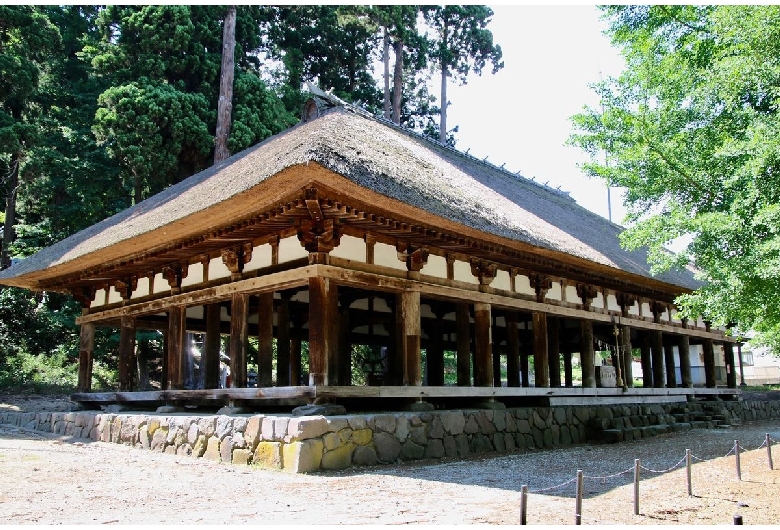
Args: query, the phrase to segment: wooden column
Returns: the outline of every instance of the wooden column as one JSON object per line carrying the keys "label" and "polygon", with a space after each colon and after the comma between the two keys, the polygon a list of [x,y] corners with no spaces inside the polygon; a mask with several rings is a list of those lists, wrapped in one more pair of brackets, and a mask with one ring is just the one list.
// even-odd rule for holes
{"label": "wooden column", "polygon": [[457,382],[458,386],[471,386],[471,373],[470,365],[471,349],[470,326],[469,305],[462,303],[456,305],[457,349]]}
{"label": "wooden column", "polygon": [[[168,338],[169,334],[169,330],[167,326],[166,329],[162,330],[163,338],[163,349],[161,367],[161,390],[166,390],[170,389],[169,372],[169,342]],[[167,317],[170,319],[170,312]]]}
{"label": "wooden column", "polygon": [[138,380],[136,389],[140,391],[150,390],[149,379],[149,354],[150,346],[148,340],[137,342],[136,352],[137,350],[137,362]]}
{"label": "wooden column", "polygon": [[742,354],[741,349],[742,343],[738,341],[737,346],[737,355],[740,373],[740,386],[744,387],[746,385],[744,377],[744,371]]}
{"label": "wooden column", "polygon": [[548,347],[548,339],[547,318],[546,313],[534,312],[532,316],[533,320],[534,344],[535,378],[535,387],[548,388],[550,387]]}
{"label": "wooden column", "polygon": [[444,368],[443,319],[445,312],[444,308],[432,308],[436,318],[435,322],[430,323],[427,332],[428,338],[428,346],[426,350],[427,382],[429,386],[444,386]]}
{"label": "wooden column", "polygon": [[530,379],[529,358],[533,351],[533,346],[532,342],[526,340],[520,344],[520,363],[521,383],[522,387],[530,387]]}
{"label": "wooden column", "polygon": [[580,320],[580,357],[582,372],[582,387],[596,388],[595,367],[595,354],[593,340],[593,323],[588,320]]}
{"label": "wooden column", "polygon": [[291,339],[290,356],[290,378],[292,386],[299,386],[301,383],[301,339],[296,337]]}
{"label": "wooden column", "polygon": [[703,340],[703,351],[705,375],[705,386],[708,388],[716,388],[715,362],[713,340],[708,338]]}
{"label": "wooden column", "polygon": [[676,376],[674,354],[674,350],[673,337],[666,337],[664,344],[664,353],[666,377],[666,388],[675,388],[678,386]]}
{"label": "wooden column", "polygon": [[[230,388],[245,388],[247,383],[247,360],[248,338],[248,317],[249,295],[241,293],[233,293],[231,303],[230,336]],[[263,381],[259,365],[258,376],[258,386],[267,386]],[[261,362],[261,346],[258,345],[258,366]]]}
{"label": "wooden column", "polygon": [[652,358],[649,332],[643,331],[645,332],[641,332],[640,349],[641,353],[641,361],[643,378],[643,382],[642,386],[645,388],[649,388],[653,387],[653,379]]}
{"label": "wooden column", "polygon": [[560,346],[559,321],[557,317],[547,317],[548,339],[548,348],[549,370],[550,387],[561,387]]}
{"label": "wooden column", "polygon": [[184,373],[186,349],[185,337],[186,329],[186,308],[183,306],[173,306],[168,310],[167,351],[167,389],[174,390],[179,390],[184,389],[185,374]]}
{"label": "wooden column", "polygon": [[564,368],[564,383],[565,387],[569,388],[573,387],[572,361],[572,351],[571,350],[564,352],[563,356]]}
{"label": "wooden column", "polygon": [[491,315],[491,305],[484,303],[474,303],[475,332],[475,348],[476,358],[474,366],[474,386],[488,387],[492,386],[493,378],[493,369]]}
{"label": "wooden column", "polygon": [[209,304],[205,306],[206,315],[206,330],[202,363],[205,372],[204,385],[204,389],[214,389],[219,388],[220,378],[220,360],[221,338],[221,323],[220,319],[221,311],[221,306],[218,304]]}
{"label": "wooden column", "polygon": [[133,373],[135,357],[135,344],[136,340],[135,319],[132,317],[123,316],[120,325],[119,361],[118,365],[119,387],[119,391],[133,391]]}
{"label": "wooden column", "polygon": [[397,295],[397,319],[399,331],[399,352],[403,361],[403,386],[422,386],[420,342],[421,331],[420,312],[420,291],[403,291]]}
{"label": "wooden column", "polygon": [[309,386],[330,385],[337,382],[329,380],[329,376],[335,374],[336,366],[330,367],[329,364],[336,355],[337,343],[337,333],[333,323],[338,322],[337,313],[337,287],[328,279],[320,277],[309,277]]}
{"label": "wooden column", "polygon": [[736,374],[735,359],[733,345],[731,342],[724,342],[723,346],[724,350],[724,358],[726,366],[727,382],[727,388],[737,388]]}
{"label": "wooden column", "polygon": [[652,368],[654,388],[664,388],[665,384],[664,359],[663,342],[663,336],[661,331],[655,330],[651,330],[650,332]]}
{"label": "wooden column", "polygon": [[339,334],[338,343],[339,355],[338,376],[339,384],[349,387],[352,383],[352,358],[351,327],[349,315],[349,307],[354,300],[353,296],[349,298],[343,297],[340,292],[340,304],[338,312],[339,316]]}
{"label": "wooden column", "polygon": [[520,378],[520,346],[517,325],[517,313],[509,312],[506,317],[507,333],[507,387],[520,387],[521,383]]}
{"label": "wooden column", "polygon": [[[258,341],[257,352],[257,364],[258,368],[257,383],[258,388],[270,387],[273,383],[273,315],[274,311],[273,306],[273,292],[257,294],[258,308],[258,320],[257,337]],[[248,308],[245,319],[249,319]],[[234,318],[231,315],[231,324]]]}
{"label": "wooden column", "polygon": [[631,327],[623,324],[621,332],[621,347],[623,358],[623,370],[624,368],[623,378],[625,385],[630,388],[633,387],[633,374],[632,365],[633,359],[631,337]]}
{"label": "wooden column", "polygon": [[91,391],[94,349],[95,329],[94,324],[81,324],[80,331],[79,362],[78,383],[78,392],[86,393]]}
{"label": "wooden column", "polygon": [[277,371],[276,382],[277,386],[290,386],[291,379],[290,375],[291,371],[290,352],[291,352],[290,333],[290,315],[289,306],[290,296],[286,293],[281,293],[281,299],[278,306],[277,315]]}
{"label": "wooden column", "polygon": [[686,335],[680,335],[678,339],[678,349],[680,361],[681,377],[681,386],[685,388],[693,388],[692,380],[690,358],[690,348],[689,337]]}

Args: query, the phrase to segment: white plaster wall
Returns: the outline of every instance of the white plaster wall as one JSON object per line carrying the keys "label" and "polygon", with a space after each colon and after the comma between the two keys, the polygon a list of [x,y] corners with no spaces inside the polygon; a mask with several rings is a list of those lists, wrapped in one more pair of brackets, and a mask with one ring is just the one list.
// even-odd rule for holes
{"label": "white plaster wall", "polygon": [[392,269],[405,271],[407,270],[406,263],[398,259],[398,253],[396,247],[378,242],[374,246],[374,264]]}
{"label": "white plaster wall", "polygon": [[645,302],[641,304],[641,316],[644,317],[652,318],[653,316],[648,302]]}
{"label": "white plaster wall", "polygon": [[138,279],[136,290],[135,288],[131,295],[131,299],[139,298],[151,294],[149,287],[149,281],[148,277],[142,277]]}
{"label": "white plaster wall", "polygon": [[639,304],[635,301],[630,307],[628,310],[629,315],[639,316]]}
{"label": "white plaster wall", "polygon": [[278,249],[279,263],[283,263],[299,259],[308,257],[308,253],[296,236],[292,236],[280,240]]}
{"label": "white plaster wall", "polygon": [[447,263],[445,257],[434,255],[429,255],[427,263],[421,270],[421,274],[446,279],[447,277]]}
{"label": "white plaster wall", "polygon": [[511,280],[509,272],[504,270],[498,270],[496,277],[490,285],[493,288],[507,291],[511,291]]}
{"label": "white plaster wall", "polygon": [[608,294],[610,295],[607,295],[607,309],[613,311],[621,311],[621,309],[618,303],[617,302],[616,295],[612,294]]}
{"label": "white plaster wall", "polygon": [[252,259],[245,265],[243,270],[246,272],[251,271],[270,266],[272,263],[272,249],[270,244],[266,244],[253,247],[252,254]]}
{"label": "white plaster wall", "polygon": [[603,295],[601,292],[597,292],[591,303],[591,307],[598,309],[603,309],[604,307],[604,300]]}
{"label": "white plaster wall", "polygon": [[122,300],[121,296],[117,292],[114,286],[111,286],[109,292],[107,302],[107,304],[111,304],[121,302]]}
{"label": "white plaster wall", "polygon": [[231,273],[222,260],[221,255],[210,260],[209,265],[209,281],[213,280],[228,277],[230,277]]}
{"label": "white plaster wall", "polygon": [[548,299],[562,301],[562,293],[561,284],[558,282],[552,282],[552,286],[547,292],[545,296]]}
{"label": "white plaster wall", "polygon": [[201,263],[189,264],[188,270],[187,277],[182,280],[182,287],[198,284],[203,282],[203,266]]}
{"label": "white plaster wall", "polygon": [[194,306],[190,307],[187,307],[185,311],[187,318],[202,319],[204,318],[204,310],[203,306]]}
{"label": "white plaster wall", "polygon": [[340,239],[340,244],[331,251],[329,255],[336,257],[366,263],[366,244],[364,240],[348,235],[343,235]]}
{"label": "white plaster wall", "polygon": [[536,290],[531,287],[530,280],[527,276],[523,275],[517,275],[515,279],[515,290],[517,293],[535,296],[536,292],[534,291]]}
{"label": "white plaster wall", "polygon": [[90,302],[90,307],[98,307],[106,304],[106,292],[104,289],[96,290],[95,296],[91,303]]}
{"label": "white plaster wall", "polygon": [[574,303],[582,303],[581,298],[577,295],[576,286],[570,285],[566,285],[566,298],[567,302]]}
{"label": "white plaster wall", "polygon": [[669,320],[669,314],[668,310],[664,310],[661,314],[660,316],[660,320],[663,321],[668,322]]}
{"label": "white plaster wall", "polygon": [[470,264],[463,261],[456,260],[454,263],[454,280],[455,280],[467,283],[479,285],[479,279],[472,274]]}

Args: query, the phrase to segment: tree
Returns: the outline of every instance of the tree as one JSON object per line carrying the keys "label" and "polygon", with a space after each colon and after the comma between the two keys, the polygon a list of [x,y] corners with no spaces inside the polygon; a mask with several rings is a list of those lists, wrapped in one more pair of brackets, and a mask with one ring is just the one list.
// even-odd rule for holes
{"label": "tree", "polygon": [[215,140],[214,164],[229,157],[229,151],[227,145],[231,125],[232,103],[234,76],[235,30],[236,10],[235,6],[229,6],[224,21],[220,83],[220,88],[217,112],[217,120]]}
{"label": "tree", "polygon": [[[588,108],[571,119],[580,131],[569,140],[591,154],[591,161],[583,167],[588,174],[605,179],[608,184],[626,187],[627,229],[621,243],[631,250],[647,245],[654,272],[693,264],[705,285],[694,293],[677,299],[685,318],[701,316],[719,325],[735,324],[738,330],[757,330],[763,342],[780,347],[780,309],[776,302],[780,293],[780,113],[780,6],[621,6],[604,9],[613,43],[621,48],[627,65],[620,77],[596,84],[603,110]],[[677,255],[666,251],[666,246],[685,237],[690,242]],[[605,151],[611,164],[602,162]]]}
{"label": "tree", "polygon": [[493,44],[493,34],[486,28],[494,12],[486,6],[465,6],[448,5],[429,8],[424,11],[426,20],[436,33],[429,51],[431,59],[438,67],[441,75],[441,87],[439,141],[445,144],[447,139],[447,80],[453,73],[460,84],[465,84],[468,74],[472,72],[480,75],[487,62],[492,64],[494,74],[503,67],[501,47]]}

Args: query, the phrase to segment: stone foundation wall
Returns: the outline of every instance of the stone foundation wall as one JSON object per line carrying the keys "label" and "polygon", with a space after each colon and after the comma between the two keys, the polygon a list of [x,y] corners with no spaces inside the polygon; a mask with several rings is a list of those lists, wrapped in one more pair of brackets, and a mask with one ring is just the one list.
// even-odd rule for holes
{"label": "stone foundation wall", "polygon": [[206,458],[216,461],[298,472],[344,469],[349,467],[406,462],[422,459],[461,458],[476,454],[557,447],[592,441],[612,442],[642,438],[662,433],[780,417],[780,402],[719,402],[584,407],[518,408],[499,410],[454,410],[427,412],[405,412],[338,416],[224,415],[217,416],[82,412],[56,413],[0,413],[0,423],[64,435],[122,444],[153,451]]}

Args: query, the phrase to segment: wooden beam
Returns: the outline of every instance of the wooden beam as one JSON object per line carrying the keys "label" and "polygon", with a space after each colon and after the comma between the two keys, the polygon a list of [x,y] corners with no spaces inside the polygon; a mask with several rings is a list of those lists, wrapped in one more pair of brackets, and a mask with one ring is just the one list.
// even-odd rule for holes
{"label": "wooden beam", "polygon": [[249,295],[238,292],[232,295],[231,310],[230,361],[230,388],[245,388],[247,381],[247,360],[248,338],[248,315]]}
{"label": "wooden beam", "polygon": [[166,388],[172,390],[180,390],[184,388],[184,370],[185,340],[185,328],[186,308],[182,305],[169,308],[168,320],[167,343],[167,381]]}
{"label": "wooden beam", "polygon": [[221,336],[221,324],[220,320],[221,308],[220,304],[208,304],[205,309],[206,311],[206,330],[203,355],[203,367],[205,371],[204,383],[205,389],[215,389],[219,387],[220,379],[220,358]]}
{"label": "wooden beam", "polygon": [[456,353],[457,361],[457,382],[458,386],[471,386],[471,371],[470,367],[471,349],[470,326],[469,306],[465,303],[458,303],[456,306],[456,316],[457,332],[456,336],[457,344],[457,349]]}
{"label": "wooden beam", "polygon": [[403,360],[403,386],[421,386],[422,382],[421,371],[421,355],[420,348],[421,342],[420,297],[419,291],[405,291],[397,295],[397,314],[400,332],[400,353]]}
{"label": "wooden beam", "polygon": [[544,313],[540,313],[536,312],[532,314],[534,337],[534,357],[535,387],[550,388],[550,383],[549,369],[547,315]]}
{"label": "wooden beam", "polygon": [[94,350],[95,328],[94,324],[82,324],[80,330],[79,353],[78,391],[83,393],[91,391],[93,360]]}
{"label": "wooden beam", "polygon": [[474,375],[474,386],[487,387],[493,386],[492,330],[491,305],[483,303],[475,303],[474,308],[475,330],[475,352]]}
{"label": "wooden beam", "polygon": [[595,369],[595,356],[593,338],[593,323],[589,320],[580,320],[580,357],[582,372],[582,387],[596,388]]}
{"label": "wooden beam", "polygon": [[257,295],[258,305],[258,326],[257,330],[258,346],[257,356],[258,374],[257,383],[258,387],[269,387],[272,385],[273,355],[273,302],[274,296],[273,292],[266,292]]}

